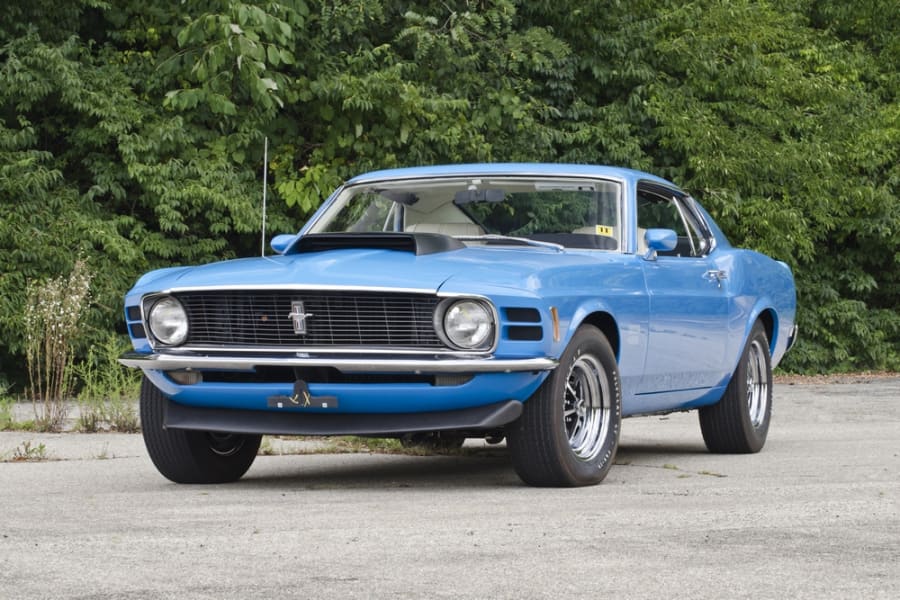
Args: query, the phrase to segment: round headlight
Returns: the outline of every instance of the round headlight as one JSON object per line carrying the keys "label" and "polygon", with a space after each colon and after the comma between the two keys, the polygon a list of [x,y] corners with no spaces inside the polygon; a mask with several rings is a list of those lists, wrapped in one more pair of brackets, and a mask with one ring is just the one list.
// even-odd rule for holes
{"label": "round headlight", "polygon": [[188,322],[187,315],[181,303],[173,297],[166,296],[156,301],[149,310],[148,317],[148,326],[154,337],[161,342],[167,345],[179,345],[186,340],[188,332]]}
{"label": "round headlight", "polygon": [[482,302],[474,300],[461,300],[455,302],[448,307],[443,316],[443,329],[448,340],[457,347],[469,350],[474,349],[484,349],[490,345],[494,327],[492,311]]}

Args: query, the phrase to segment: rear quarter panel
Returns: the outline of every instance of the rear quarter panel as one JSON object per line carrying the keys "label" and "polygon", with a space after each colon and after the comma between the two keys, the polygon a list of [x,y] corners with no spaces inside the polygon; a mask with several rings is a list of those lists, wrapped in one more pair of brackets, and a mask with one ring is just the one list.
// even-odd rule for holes
{"label": "rear quarter panel", "polygon": [[787,348],[788,340],[796,318],[797,299],[793,275],[786,264],[754,251],[748,250],[731,249],[726,251],[730,258],[732,265],[729,271],[729,290],[732,297],[729,325],[729,353],[732,369],[736,366],[752,327],[765,313],[771,318],[772,326],[770,340],[773,368],[781,361]]}

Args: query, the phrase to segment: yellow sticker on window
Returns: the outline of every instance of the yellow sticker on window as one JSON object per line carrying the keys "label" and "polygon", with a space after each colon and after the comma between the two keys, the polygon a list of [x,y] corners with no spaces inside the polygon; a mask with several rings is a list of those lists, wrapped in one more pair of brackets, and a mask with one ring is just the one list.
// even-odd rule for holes
{"label": "yellow sticker on window", "polygon": [[601,235],[613,237],[614,235],[613,228],[609,226],[601,225],[595,225],[595,235]]}

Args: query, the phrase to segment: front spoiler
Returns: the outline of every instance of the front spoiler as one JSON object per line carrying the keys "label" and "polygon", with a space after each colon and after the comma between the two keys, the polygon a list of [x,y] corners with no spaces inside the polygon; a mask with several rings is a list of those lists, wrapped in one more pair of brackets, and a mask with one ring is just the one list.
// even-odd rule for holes
{"label": "front spoiler", "polygon": [[460,410],[412,413],[358,414],[332,414],[209,408],[203,408],[184,405],[165,399],[164,428],[230,433],[284,435],[358,435],[387,436],[421,432],[456,430],[489,430],[499,428],[517,419],[522,414],[522,402],[511,400]]}
{"label": "front spoiler", "polygon": [[261,366],[300,367],[333,367],[342,372],[361,373],[403,373],[426,374],[453,373],[503,373],[553,370],[559,361],[546,357],[518,359],[468,358],[435,358],[431,359],[398,357],[394,358],[349,357],[315,357],[290,355],[282,356],[225,356],[190,354],[126,352],[118,360],[125,366],[150,370],[170,371],[175,370],[219,370],[250,371]]}

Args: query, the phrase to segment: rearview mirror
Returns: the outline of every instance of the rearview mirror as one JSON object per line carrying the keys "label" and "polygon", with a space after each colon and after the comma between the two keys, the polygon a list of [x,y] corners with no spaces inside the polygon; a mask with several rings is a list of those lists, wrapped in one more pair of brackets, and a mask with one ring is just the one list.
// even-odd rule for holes
{"label": "rearview mirror", "polygon": [[505,201],[506,193],[503,189],[485,189],[483,190],[466,190],[457,192],[454,196],[454,203],[458,206],[478,202],[488,202],[493,203]]}

